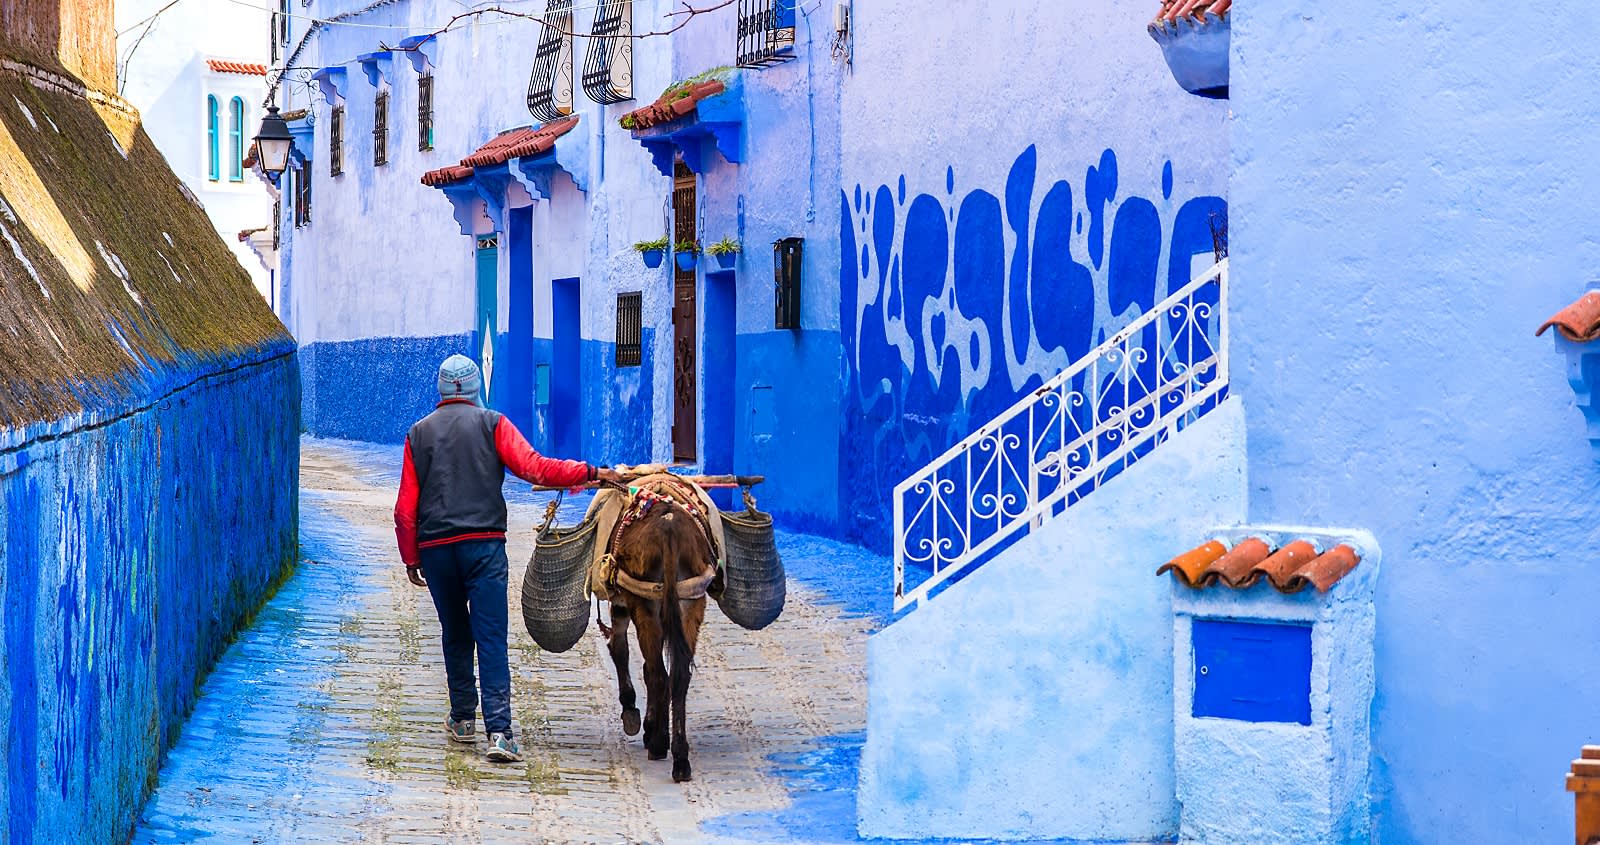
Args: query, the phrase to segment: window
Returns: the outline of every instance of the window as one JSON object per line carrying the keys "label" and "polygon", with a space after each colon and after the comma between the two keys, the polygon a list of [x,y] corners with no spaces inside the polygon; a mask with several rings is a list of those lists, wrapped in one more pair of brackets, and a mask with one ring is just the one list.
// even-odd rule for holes
{"label": "window", "polygon": [[598,0],[589,44],[586,51],[582,84],[587,95],[596,102],[602,104],[618,103],[632,99],[632,40],[631,36],[632,8],[631,0]]}
{"label": "window", "polygon": [[640,366],[642,357],[642,294],[639,292],[619,293],[617,303],[615,361],[617,367]]}
{"label": "window", "polygon": [[207,95],[207,106],[208,178],[212,181],[218,181],[221,175],[220,164],[219,110],[217,98],[213,95]]}
{"label": "window", "polygon": [[557,120],[573,112],[573,67],[572,28],[572,0],[551,0],[547,6],[527,92],[527,106],[531,114],[542,122]]}
{"label": "window", "polygon": [[387,123],[389,99],[389,94],[388,90],[382,90],[375,96],[375,103],[373,127],[374,147],[374,166],[381,166],[387,163],[387,144],[388,138]]}
{"label": "window", "polygon": [[738,11],[736,64],[741,67],[763,67],[785,61],[794,57],[796,2],[792,0],[740,0]]}
{"label": "window", "polygon": [[331,176],[337,176],[341,174],[343,160],[342,156],[343,136],[344,106],[333,106],[330,112],[329,131],[329,172]]}
{"label": "window", "polygon": [[235,96],[230,103],[230,123],[229,136],[230,152],[229,156],[230,182],[244,182],[244,167],[243,163],[245,152],[244,134],[245,130],[245,106],[242,98]]}
{"label": "window", "polygon": [[428,151],[433,149],[433,76],[429,74],[418,78],[418,132],[419,150]]}
{"label": "window", "polygon": [[311,190],[312,175],[309,165],[293,171],[294,179],[294,224],[297,229],[311,223]]}

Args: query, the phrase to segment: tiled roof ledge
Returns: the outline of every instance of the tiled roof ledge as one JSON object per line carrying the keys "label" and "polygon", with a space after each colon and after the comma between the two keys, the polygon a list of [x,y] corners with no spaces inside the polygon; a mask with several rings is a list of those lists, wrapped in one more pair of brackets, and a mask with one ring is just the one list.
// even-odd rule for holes
{"label": "tiled roof ledge", "polygon": [[713,145],[727,162],[738,163],[743,159],[744,89],[742,74],[735,72],[724,78],[698,83],[690,89],[690,95],[676,100],[661,99],[624,117],[637,121],[637,127],[630,130],[632,137],[651,153],[653,163],[664,176],[672,176],[674,159],[680,154],[691,171],[701,174],[707,165],[706,148]]}
{"label": "tiled roof ledge", "polygon": [[[1208,558],[1212,552],[1239,550],[1248,557],[1237,567],[1229,567],[1223,555],[1200,565],[1202,569],[1217,564],[1242,577],[1255,567],[1275,574],[1241,579],[1237,588],[1218,579],[1208,579],[1205,586],[1191,586],[1174,571],[1171,577],[1175,612],[1204,615],[1232,615],[1302,621],[1316,621],[1346,605],[1371,606],[1382,554],[1374,536],[1366,530],[1286,525],[1248,525],[1219,528],[1195,539],[1195,546],[1174,555],[1179,559],[1195,554]],[[1295,592],[1286,594],[1275,588],[1277,580],[1287,582],[1291,567],[1301,567],[1343,545],[1357,557],[1355,565],[1336,579],[1325,593],[1309,582]],[[1252,547],[1251,539],[1258,540],[1265,549]],[[1340,561],[1330,559],[1324,563],[1332,565]],[[1162,566],[1163,576],[1171,570]]]}
{"label": "tiled roof ledge", "polygon": [[1567,381],[1576,398],[1576,405],[1585,418],[1587,438],[1595,450],[1596,458],[1600,461],[1600,407],[1596,407],[1596,392],[1600,385],[1600,341],[1600,301],[1600,281],[1589,283],[1590,290],[1572,303],[1554,314],[1539,327],[1535,335],[1541,335],[1551,328],[1557,329],[1552,335],[1557,351],[1565,357]]}

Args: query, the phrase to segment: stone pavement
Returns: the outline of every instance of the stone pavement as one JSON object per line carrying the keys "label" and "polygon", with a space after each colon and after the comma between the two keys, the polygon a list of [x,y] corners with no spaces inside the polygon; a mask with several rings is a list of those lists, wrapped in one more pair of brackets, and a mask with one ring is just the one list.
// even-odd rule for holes
{"label": "stone pavement", "polygon": [[[709,608],[688,705],[694,781],[673,785],[668,762],[647,762],[641,742],[621,734],[613,671],[594,628],[566,655],[540,652],[522,628],[516,602],[540,502],[528,492],[513,496],[511,651],[515,716],[526,760],[510,767],[488,763],[477,750],[451,745],[440,728],[447,706],[436,619],[426,591],[409,586],[395,554],[392,524],[394,449],[306,439],[301,459],[302,567],[236,642],[204,685],[200,702],[162,769],[134,842],[379,842],[384,843],[854,841],[854,767],[865,719],[865,642],[882,617],[792,577],[784,617],[763,632],[745,632]],[[851,558],[849,547],[787,535],[780,543],[791,572],[810,566],[839,580],[854,567],[877,571],[870,589],[887,594],[886,570]],[[566,503],[561,522],[576,521],[583,503]]]}

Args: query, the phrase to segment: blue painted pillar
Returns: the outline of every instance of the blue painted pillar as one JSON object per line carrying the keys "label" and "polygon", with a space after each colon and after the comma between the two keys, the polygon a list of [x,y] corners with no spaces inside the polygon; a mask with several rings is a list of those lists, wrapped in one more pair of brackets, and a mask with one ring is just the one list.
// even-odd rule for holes
{"label": "blue painted pillar", "polygon": [[508,209],[507,230],[507,246],[509,250],[508,330],[505,359],[498,368],[501,390],[497,395],[499,407],[526,436],[533,437],[534,431],[532,378],[534,370],[533,333],[534,329],[533,298],[532,207]]}
{"label": "blue painted pillar", "polygon": [[577,277],[553,280],[552,287],[553,342],[550,381],[550,423],[554,456],[571,459],[582,455],[581,431],[580,328],[580,281]]}
{"label": "blue painted pillar", "polygon": [[498,234],[477,236],[476,261],[476,288],[477,312],[474,333],[474,354],[483,374],[484,387],[483,399],[485,406],[494,407],[499,392],[492,392],[494,384],[497,325],[497,286]]}

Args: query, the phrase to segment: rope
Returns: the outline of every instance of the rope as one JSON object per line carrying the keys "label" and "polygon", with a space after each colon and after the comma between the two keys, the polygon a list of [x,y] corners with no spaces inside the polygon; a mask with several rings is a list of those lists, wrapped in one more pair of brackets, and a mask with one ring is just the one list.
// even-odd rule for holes
{"label": "rope", "polygon": [[548,503],[546,509],[543,521],[537,533],[537,536],[545,536],[548,532],[556,516],[559,507],[564,497],[564,492],[558,492],[555,498]]}

